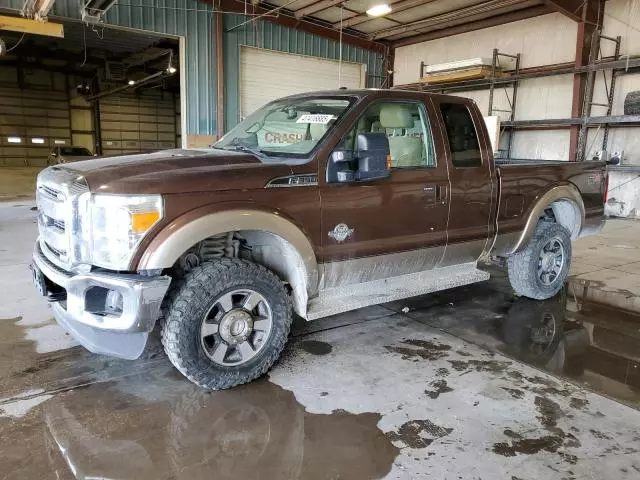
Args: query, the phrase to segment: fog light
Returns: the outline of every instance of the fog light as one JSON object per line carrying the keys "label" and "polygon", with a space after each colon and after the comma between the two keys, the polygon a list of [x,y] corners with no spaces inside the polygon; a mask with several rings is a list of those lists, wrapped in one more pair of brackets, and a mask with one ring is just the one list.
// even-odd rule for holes
{"label": "fog light", "polygon": [[123,310],[123,299],[122,294],[117,291],[113,290],[109,290],[106,296],[105,307],[106,313],[111,314],[121,314]]}

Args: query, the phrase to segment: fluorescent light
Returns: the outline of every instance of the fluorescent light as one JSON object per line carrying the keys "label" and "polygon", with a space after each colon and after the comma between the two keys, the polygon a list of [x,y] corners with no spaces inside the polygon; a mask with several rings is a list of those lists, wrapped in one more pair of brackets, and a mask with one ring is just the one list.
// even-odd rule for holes
{"label": "fluorescent light", "polygon": [[10,143],[21,143],[22,141],[23,140],[19,137],[8,137],[7,140]]}
{"label": "fluorescent light", "polygon": [[134,85],[135,83],[135,81],[133,80],[129,80],[128,83],[128,85]]}
{"label": "fluorescent light", "polygon": [[54,144],[58,145],[62,145],[66,144],[66,141],[64,140],[54,140]]}
{"label": "fluorescent light", "polygon": [[31,139],[31,143],[36,144],[44,144],[45,142],[46,141],[42,138],[38,138],[36,137]]}
{"label": "fluorescent light", "polygon": [[366,11],[367,15],[374,17],[377,17],[385,15],[391,12],[392,11],[391,7],[387,4],[379,4],[373,6],[367,10]]}

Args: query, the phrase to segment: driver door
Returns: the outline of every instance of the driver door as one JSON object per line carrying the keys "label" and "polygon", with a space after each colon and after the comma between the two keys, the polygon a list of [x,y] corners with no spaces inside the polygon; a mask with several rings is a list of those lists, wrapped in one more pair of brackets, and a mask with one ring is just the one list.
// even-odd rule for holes
{"label": "driver door", "polygon": [[437,266],[443,256],[447,240],[447,228],[450,191],[446,163],[438,160],[431,130],[433,111],[422,100],[407,98],[406,100],[376,101],[369,106],[338,145],[336,149],[353,150],[358,133],[384,132],[389,140],[392,166],[389,178],[365,182],[338,183],[330,158],[327,162],[327,174],[324,182],[320,184],[323,279],[320,288],[331,288],[428,270]]}

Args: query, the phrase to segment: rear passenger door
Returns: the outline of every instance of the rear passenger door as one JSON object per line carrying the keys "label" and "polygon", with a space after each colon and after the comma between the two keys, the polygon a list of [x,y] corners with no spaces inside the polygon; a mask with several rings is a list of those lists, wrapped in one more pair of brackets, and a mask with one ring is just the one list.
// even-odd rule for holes
{"label": "rear passenger door", "polygon": [[476,109],[471,109],[463,99],[441,99],[432,96],[439,120],[442,143],[445,147],[447,160],[450,166],[449,175],[451,190],[447,249],[441,265],[445,266],[476,261],[487,247],[489,240],[493,237],[494,229],[492,213],[495,209],[496,189],[495,175],[491,158],[490,143],[485,134],[484,121]]}
{"label": "rear passenger door", "polygon": [[[421,99],[381,100],[371,103],[335,148],[339,150],[354,150],[357,134],[382,131],[389,139],[392,168],[389,178],[367,182],[338,183],[332,169],[336,166],[327,161],[327,175],[320,189],[322,228],[324,241],[322,251],[324,289],[379,279],[430,269],[438,264],[445,250],[447,228],[449,188],[446,163],[439,160],[432,135],[433,109]],[[338,235],[342,229],[346,236]]]}

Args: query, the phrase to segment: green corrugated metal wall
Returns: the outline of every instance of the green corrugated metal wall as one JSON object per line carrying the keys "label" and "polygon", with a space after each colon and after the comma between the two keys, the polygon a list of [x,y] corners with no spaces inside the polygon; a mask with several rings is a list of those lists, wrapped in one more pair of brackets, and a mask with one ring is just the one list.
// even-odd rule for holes
{"label": "green corrugated metal wall", "polygon": [[[186,41],[187,134],[216,134],[216,120],[215,23],[214,16],[210,13],[211,5],[205,5],[196,0],[125,0],[117,3],[107,14],[106,22],[110,24],[172,35],[184,36]],[[245,45],[332,59],[339,59],[339,44],[335,41],[260,20],[228,31],[248,18],[238,14],[225,14],[224,22],[225,112],[225,123],[227,130],[239,121],[239,78],[240,46]],[[382,55],[349,45],[343,45],[343,60],[367,64],[367,87],[379,87],[383,68]],[[56,0],[51,15],[79,19],[81,0]],[[1,7],[17,10],[21,8],[23,0],[10,0]]]}

